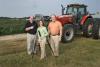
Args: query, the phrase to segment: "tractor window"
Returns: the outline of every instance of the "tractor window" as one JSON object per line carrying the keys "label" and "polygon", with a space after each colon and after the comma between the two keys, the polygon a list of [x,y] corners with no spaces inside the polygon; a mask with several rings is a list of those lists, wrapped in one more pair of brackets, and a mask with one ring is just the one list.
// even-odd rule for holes
{"label": "tractor window", "polygon": [[67,14],[77,15],[77,8],[72,7],[68,7],[67,12]]}
{"label": "tractor window", "polygon": [[74,8],[73,11],[73,15],[77,15],[77,8]]}
{"label": "tractor window", "polygon": [[85,13],[85,9],[83,8],[79,8],[79,13],[82,15],[86,14]]}
{"label": "tractor window", "polygon": [[72,14],[73,12],[73,8],[72,7],[68,7],[67,10],[67,14]]}

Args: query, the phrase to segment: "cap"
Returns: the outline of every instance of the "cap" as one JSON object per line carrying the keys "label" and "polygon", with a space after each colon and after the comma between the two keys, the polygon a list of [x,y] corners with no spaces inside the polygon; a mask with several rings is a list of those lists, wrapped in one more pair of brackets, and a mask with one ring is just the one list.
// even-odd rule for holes
{"label": "cap", "polygon": [[35,16],[29,16],[29,20],[32,20],[34,17]]}

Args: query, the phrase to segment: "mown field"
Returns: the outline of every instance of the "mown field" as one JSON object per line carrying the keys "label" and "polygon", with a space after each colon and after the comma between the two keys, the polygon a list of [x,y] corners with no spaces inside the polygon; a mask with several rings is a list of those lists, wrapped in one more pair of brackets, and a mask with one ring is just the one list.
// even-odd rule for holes
{"label": "mown field", "polygon": [[51,55],[51,51],[48,45],[46,45],[46,49],[47,57],[43,60],[41,62],[40,57],[40,52],[38,52],[38,54],[33,56],[33,58],[31,55],[27,55],[26,50],[26,39],[12,40],[4,41],[0,41],[0,67],[100,67],[100,40],[94,40],[90,38],[76,37],[75,37],[74,41],[73,41],[69,43],[61,43],[60,46],[60,56],[58,57],[54,57]]}

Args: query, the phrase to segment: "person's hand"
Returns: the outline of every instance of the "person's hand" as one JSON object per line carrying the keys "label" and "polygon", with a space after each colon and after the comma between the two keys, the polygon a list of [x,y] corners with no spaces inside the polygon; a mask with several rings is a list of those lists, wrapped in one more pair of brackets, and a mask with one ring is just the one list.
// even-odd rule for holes
{"label": "person's hand", "polygon": [[34,28],[34,26],[30,26],[32,27],[28,27],[24,30],[27,31],[28,31]]}
{"label": "person's hand", "polygon": [[33,29],[35,27],[31,26],[30,29]]}

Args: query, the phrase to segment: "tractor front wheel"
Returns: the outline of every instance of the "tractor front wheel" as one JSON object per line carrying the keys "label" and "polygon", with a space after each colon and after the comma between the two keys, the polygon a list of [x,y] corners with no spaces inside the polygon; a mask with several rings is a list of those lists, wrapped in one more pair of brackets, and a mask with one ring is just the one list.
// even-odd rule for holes
{"label": "tractor front wheel", "polygon": [[62,38],[62,42],[69,42],[73,40],[74,36],[74,28],[72,24],[67,24],[65,25],[64,25]]}

